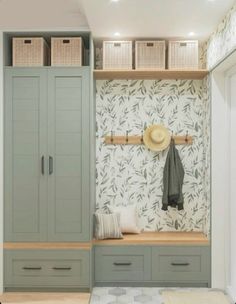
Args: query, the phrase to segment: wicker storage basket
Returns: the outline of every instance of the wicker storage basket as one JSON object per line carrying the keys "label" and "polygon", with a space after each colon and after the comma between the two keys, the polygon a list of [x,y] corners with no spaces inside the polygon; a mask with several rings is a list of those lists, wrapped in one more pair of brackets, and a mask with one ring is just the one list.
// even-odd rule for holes
{"label": "wicker storage basket", "polygon": [[54,66],[82,66],[83,64],[83,41],[81,37],[55,37],[51,38],[51,65]]}
{"label": "wicker storage basket", "polygon": [[48,51],[49,49],[47,44],[44,39],[39,37],[29,38],[20,38],[17,37],[12,39],[13,46],[12,44],[13,55],[12,53],[13,63],[12,61],[13,66],[42,66],[47,65],[48,61]]}
{"label": "wicker storage basket", "polygon": [[140,69],[157,69],[164,70],[165,68],[165,54],[166,50],[165,41],[136,41],[135,44],[135,67],[137,70]]}
{"label": "wicker storage basket", "polygon": [[104,41],[103,44],[103,69],[106,70],[132,70],[132,41]]}
{"label": "wicker storage basket", "polygon": [[198,69],[199,64],[198,60],[198,41],[169,41],[169,48],[168,65],[169,69]]}

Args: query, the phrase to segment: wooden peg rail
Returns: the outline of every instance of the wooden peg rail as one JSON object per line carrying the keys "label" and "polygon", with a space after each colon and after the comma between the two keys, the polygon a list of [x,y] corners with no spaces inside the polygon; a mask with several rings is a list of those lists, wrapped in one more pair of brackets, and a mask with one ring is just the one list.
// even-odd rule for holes
{"label": "wooden peg rail", "polygon": [[[105,136],[105,144],[110,145],[138,145],[143,144],[142,137],[140,136]],[[193,137],[184,135],[185,136],[173,136],[176,145],[191,145],[193,142]]]}

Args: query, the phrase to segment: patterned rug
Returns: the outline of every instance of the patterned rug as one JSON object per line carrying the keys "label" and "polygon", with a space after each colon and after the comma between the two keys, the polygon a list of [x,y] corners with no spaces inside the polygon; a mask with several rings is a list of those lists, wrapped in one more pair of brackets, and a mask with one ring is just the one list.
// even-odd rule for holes
{"label": "patterned rug", "polygon": [[[186,289],[172,288],[141,288],[111,287],[97,287],[93,289],[90,304],[164,304],[165,300],[162,292],[173,291],[178,291],[195,292],[193,293],[199,292],[201,293],[215,291],[219,292],[219,290],[208,289],[204,288],[194,289],[190,288]],[[200,302],[197,304],[206,304]],[[230,301],[227,302],[230,304]],[[187,303],[190,304],[192,303]]]}

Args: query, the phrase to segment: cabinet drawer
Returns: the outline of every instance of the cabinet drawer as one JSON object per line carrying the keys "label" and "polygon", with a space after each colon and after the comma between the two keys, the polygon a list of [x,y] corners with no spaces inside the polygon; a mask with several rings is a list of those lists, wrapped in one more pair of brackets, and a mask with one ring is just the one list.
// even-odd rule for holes
{"label": "cabinet drawer", "polygon": [[108,246],[100,247],[100,246],[95,248],[95,282],[121,282],[128,281],[132,282],[137,281],[146,281],[151,279],[151,270],[150,266],[151,250],[149,247],[138,247],[126,246],[122,247],[116,246],[112,247]]}
{"label": "cabinet drawer", "polygon": [[160,281],[159,280],[170,282],[189,281],[203,281],[207,282],[209,280],[210,272],[210,261],[209,254],[210,248],[206,246],[198,247],[191,247],[166,246],[162,247],[152,247],[152,280]]}
{"label": "cabinet drawer", "polygon": [[5,287],[69,287],[73,288],[80,287],[89,287],[89,275],[90,271],[89,265],[90,255],[89,251],[81,250],[7,250],[5,253]]}

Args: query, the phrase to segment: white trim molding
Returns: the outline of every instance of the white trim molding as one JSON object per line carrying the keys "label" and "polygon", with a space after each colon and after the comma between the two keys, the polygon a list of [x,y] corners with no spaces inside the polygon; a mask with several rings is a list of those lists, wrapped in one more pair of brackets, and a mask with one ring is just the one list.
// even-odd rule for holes
{"label": "white trim molding", "polygon": [[235,52],[223,62],[211,73],[212,85],[212,288],[220,288],[228,291],[230,296],[236,301],[235,294],[232,287],[227,287],[231,285],[231,267],[230,258],[231,244],[230,229],[231,207],[231,191],[232,187],[231,182],[231,152],[232,148],[231,141],[231,119],[230,80],[232,75],[236,73],[235,64],[236,66],[236,52]]}

